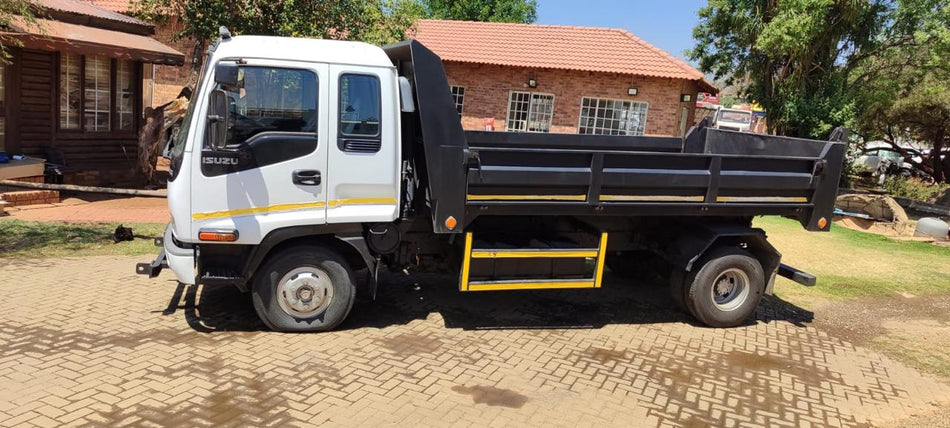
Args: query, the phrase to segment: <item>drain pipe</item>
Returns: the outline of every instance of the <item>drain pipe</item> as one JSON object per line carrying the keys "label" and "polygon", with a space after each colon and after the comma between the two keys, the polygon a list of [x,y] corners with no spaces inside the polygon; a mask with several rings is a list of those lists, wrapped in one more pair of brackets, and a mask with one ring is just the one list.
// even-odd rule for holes
{"label": "drain pipe", "polygon": [[165,189],[155,190],[148,190],[130,189],[84,186],[60,184],[33,183],[10,180],[0,180],[0,186],[5,186],[46,190],[59,190],[90,193],[112,194],[123,195],[151,197],[159,197],[163,198],[167,196],[167,192]]}

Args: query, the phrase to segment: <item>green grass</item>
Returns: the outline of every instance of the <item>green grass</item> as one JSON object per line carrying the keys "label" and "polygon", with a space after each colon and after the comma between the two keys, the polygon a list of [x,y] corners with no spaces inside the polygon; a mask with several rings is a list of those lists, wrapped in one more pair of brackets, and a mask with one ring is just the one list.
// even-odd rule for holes
{"label": "green grass", "polygon": [[782,262],[818,276],[817,287],[807,289],[780,277],[776,284],[776,294],[810,300],[821,298],[834,300],[844,298],[871,296],[886,296],[898,293],[920,295],[950,292],[950,248],[921,242],[904,242],[877,235],[834,226],[830,232],[807,232],[796,221],[778,217],[763,217],[755,220],[754,224],[767,232],[770,242],[784,255]]}
{"label": "green grass", "polygon": [[0,221],[0,258],[44,258],[70,256],[75,257],[99,255],[142,255],[158,253],[158,248],[153,245],[153,238],[161,236],[165,226],[161,224],[126,224],[135,234],[135,240],[115,243],[112,234],[119,223],[70,223],[36,222],[5,219]]}

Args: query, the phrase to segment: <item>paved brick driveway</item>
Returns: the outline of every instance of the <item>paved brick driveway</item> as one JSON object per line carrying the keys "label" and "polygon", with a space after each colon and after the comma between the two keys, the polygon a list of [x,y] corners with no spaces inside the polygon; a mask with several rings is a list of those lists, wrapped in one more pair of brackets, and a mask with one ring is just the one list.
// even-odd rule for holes
{"label": "paved brick driveway", "polygon": [[152,281],[132,275],[135,257],[102,258],[0,262],[0,426],[120,424],[145,425],[311,425],[326,422],[342,425],[445,426],[449,425],[614,426],[853,426],[886,423],[932,407],[927,403],[948,401],[950,387],[880,355],[854,346],[807,326],[811,314],[774,299],[764,304],[754,326],[715,331],[690,325],[660,293],[610,280],[601,292],[538,292],[500,295],[480,294],[459,296],[444,277],[389,278],[376,302],[359,302],[341,331],[314,336],[263,332],[246,297],[229,288],[178,287],[167,273]]}

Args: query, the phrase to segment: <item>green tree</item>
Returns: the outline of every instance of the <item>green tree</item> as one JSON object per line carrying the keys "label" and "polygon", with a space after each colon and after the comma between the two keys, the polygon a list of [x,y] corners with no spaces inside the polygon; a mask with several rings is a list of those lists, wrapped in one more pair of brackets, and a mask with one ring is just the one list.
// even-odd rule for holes
{"label": "green tree", "polygon": [[195,38],[200,41],[216,39],[219,26],[226,26],[235,34],[246,34],[357,40],[378,44],[390,43],[404,38],[407,31],[423,12],[423,7],[415,0],[253,0],[231,1],[209,0],[138,0],[134,7],[135,15],[152,22],[161,22],[171,17],[179,18],[183,26],[178,36]]}
{"label": "green tree", "polygon": [[0,62],[4,63],[8,63],[10,59],[10,47],[19,47],[23,45],[19,39],[12,37],[2,30],[9,28],[13,20],[21,20],[32,25],[36,25],[36,13],[41,11],[28,0],[0,0]]}
{"label": "green tree", "polygon": [[[948,159],[941,160],[937,155],[950,146],[950,0],[901,0],[896,3],[889,26],[885,31],[888,37],[902,40],[883,47],[875,55],[867,57],[853,69],[850,79],[850,87],[855,96],[856,114],[855,129],[867,140],[880,140],[891,144],[895,151],[901,152],[907,161],[936,180],[950,182]],[[909,143],[931,147],[930,153],[926,153]]]}
{"label": "green tree", "polygon": [[437,19],[477,21],[525,23],[534,23],[537,18],[537,0],[423,0],[426,12],[426,17]]}
{"label": "green tree", "polygon": [[725,79],[730,84],[740,84],[742,96],[765,107],[768,113],[769,131],[792,136],[823,138],[836,126],[850,122],[854,115],[854,104],[847,92],[847,76],[852,65],[884,43],[878,36],[887,19],[888,2],[883,0],[711,0],[699,12],[700,22],[693,32],[698,45],[688,53],[690,58],[697,61],[703,71]]}

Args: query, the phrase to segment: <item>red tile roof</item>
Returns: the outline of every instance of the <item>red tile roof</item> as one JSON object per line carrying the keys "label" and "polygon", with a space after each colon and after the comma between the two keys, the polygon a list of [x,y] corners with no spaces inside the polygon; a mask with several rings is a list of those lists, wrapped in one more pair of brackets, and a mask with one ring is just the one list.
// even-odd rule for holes
{"label": "red tile roof", "polygon": [[111,9],[107,9],[96,5],[91,1],[67,0],[31,0],[36,4],[48,9],[62,11],[72,14],[88,16],[140,26],[151,26],[151,25],[130,16],[125,15]]}
{"label": "red tile roof", "polygon": [[114,12],[123,13],[129,13],[132,9],[132,0],[83,0],[97,6]]}
{"label": "red tile roof", "polygon": [[21,17],[14,17],[10,23],[11,28],[19,34],[14,35],[23,42],[24,47],[49,51],[66,50],[84,54],[103,54],[122,59],[129,59],[161,64],[183,65],[185,55],[147,36],[45,19],[36,19],[35,23],[27,22]]}
{"label": "red tile roof", "polygon": [[448,61],[542,68],[563,69],[626,74],[700,81],[704,91],[712,88],[700,71],[625,30],[609,28],[438,20],[419,20],[412,35],[440,56],[443,60]]}

